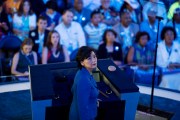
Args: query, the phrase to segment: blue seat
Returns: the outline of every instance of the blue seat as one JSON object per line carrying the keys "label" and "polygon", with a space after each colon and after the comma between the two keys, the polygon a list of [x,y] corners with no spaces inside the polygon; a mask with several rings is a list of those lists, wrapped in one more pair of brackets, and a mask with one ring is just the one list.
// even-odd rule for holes
{"label": "blue seat", "polygon": [[21,45],[22,42],[17,36],[13,35],[9,35],[5,36],[5,37],[1,39],[0,44],[0,49],[11,50],[19,49]]}
{"label": "blue seat", "polygon": [[78,52],[79,49],[75,49],[70,55],[70,61],[75,61],[76,60],[76,56]]}
{"label": "blue seat", "polygon": [[13,35],[8,35],[6,36],[0,40],[0,48],[2,51],[4,55],[4,57],[0,59],[1,64],[0,69],[1,75],[11,75],[11,65],[12,59],[14,55],[14,52],[15,54],[18,50],[19,52],[20,47],[22,43],[22,42],[17,36]]}

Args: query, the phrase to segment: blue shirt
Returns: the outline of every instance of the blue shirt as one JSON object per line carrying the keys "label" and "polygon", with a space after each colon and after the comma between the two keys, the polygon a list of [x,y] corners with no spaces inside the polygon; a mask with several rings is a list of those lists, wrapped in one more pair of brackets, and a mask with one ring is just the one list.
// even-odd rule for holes
{"label": "blue shirt", "polygon": [[71,90],[73,94],[73,100],[70,108],[69,119],[70,120],[94,120],[97,115],[97,103],[98,91],[96,82],[93,77],[88,71],[86,68],[81,68],[76,74],[75,78],[74,83]]}
{"label": "blue shirt", "polygon": [[[148,33],[150,36],[150,41],[148,43],[149,46],[154,48],[151,49],[155,49],[155,45],[157,36],[158,28],[158,20],[156,20],[153,26],[151,25],[150,24],[148,20],[144,21],[140,24],[140,31],[144,31]],[[158,38],[158,42],[161,41],[160,36],[162,29],[164,26],[162,22],[160,22],[159,29]]]}

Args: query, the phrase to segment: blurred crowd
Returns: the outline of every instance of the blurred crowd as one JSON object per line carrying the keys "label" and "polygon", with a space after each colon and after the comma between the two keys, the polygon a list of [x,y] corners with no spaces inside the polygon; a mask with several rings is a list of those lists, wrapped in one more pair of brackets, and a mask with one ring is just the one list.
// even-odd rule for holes
{"label": "blurred crowd", "polygon": [[[152,76],[156,46],[156,41],[158,42],[157,55],[157,75],[165,71],[171,71],[180,68],[180,0],[172,0],[167,2],[166,0],[0,0],[0,43],[1,75],[28,75],[28,65],[45,64],[59,62],[67,62],[75,60],[75,58],[78,48],[82,46],[88,46],[94,48],[97,52],[98,59],[103,59],[108,58],[112,59],[117,66],[133,66],[126,72],[133,71],[133,79],[141,82],[142,76],[146,75],[147,81],[149,81],[153,78],[147,77],[148,75]],[[13,46],[17,41],[21,41],[21,45],[15,49],[7,48],[6,45],[10,45]],[[4,61],[9,60],[8,64],[10,68],[10,72],[5,71],[6,67]]]}

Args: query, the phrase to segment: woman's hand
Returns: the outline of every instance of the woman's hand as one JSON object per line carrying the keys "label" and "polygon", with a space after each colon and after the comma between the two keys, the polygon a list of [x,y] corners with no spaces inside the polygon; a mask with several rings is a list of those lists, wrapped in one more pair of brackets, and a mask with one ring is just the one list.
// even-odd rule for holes
{"label": "woman's hand", "polygon": [[27,72],[26,70],[24,73],[24,76],[28,76],[29,74],[28,70]]}
{"label": "woman's hand", "polygon": [[8,30],[9,29],[6,23],[5,22],[1,22],[3,23],[0,23],[0,28],[1,26],[4,30]]}
{"label": "woman's hand", "polygon": [[168,65],[168,69],[171,70],[175,69],[176,68],[180,68],[180,63],[171,63]]}
{"label": "woman's hand", "polygon": [[97,107],[99,107],[99,102],[103,100],[99,99],[97,99]]}

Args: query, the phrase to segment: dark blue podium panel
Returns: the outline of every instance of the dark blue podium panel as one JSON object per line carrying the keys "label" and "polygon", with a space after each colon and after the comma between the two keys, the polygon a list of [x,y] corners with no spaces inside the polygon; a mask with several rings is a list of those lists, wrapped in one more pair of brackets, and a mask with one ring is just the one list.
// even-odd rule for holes
{"label": "dark blue podium panel", "polygon": [[[40,65],[30,66],[30,73],[31,91],[31,96],[33,101],[40,100],[52,99],[56,99],[61,96],[62,96],[65,98],[69,96],[69,95],[65,93],[69,93],[70,91],[71,86],[74,80],[74,77],[78,69],[77,70],[77,66],[76,62],[72,62],[68,63],[58,63],[52,64]],[[63,98],[62,101],[64,100]]]}
{"label": "dark blue podium panel", "polygon": [[[118,91],[119,93],[123,93],[138,92],[139,90],[139,89],[130,78],[125,71],[120,69],[118,66],[113,63],[113,61],[105,59],[104,60],[102,59],[103,60],[98,60],[98,68],[103,74],[110,82]],[[117,68],[116,69],[115,71],[109,71],[108,68],[109,66],[113,66]]]}

